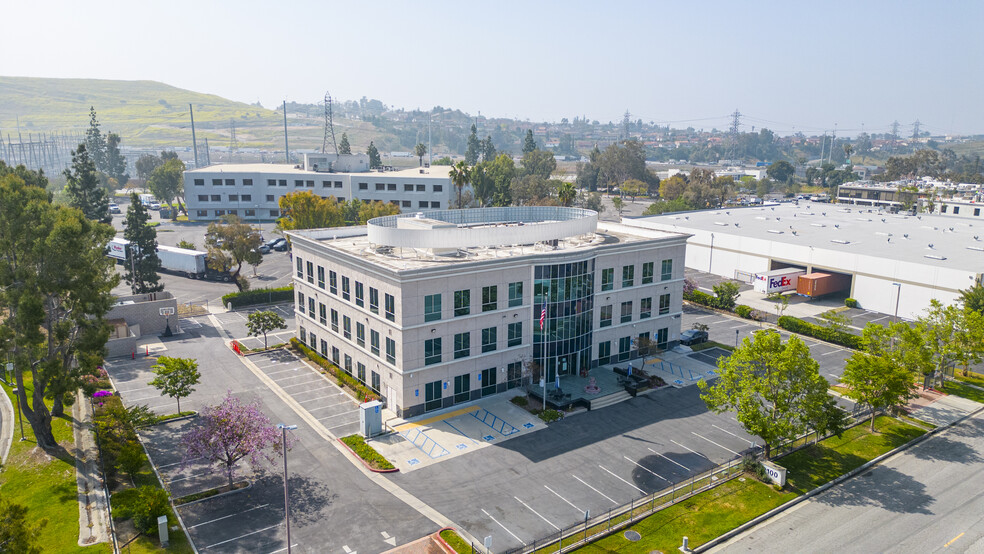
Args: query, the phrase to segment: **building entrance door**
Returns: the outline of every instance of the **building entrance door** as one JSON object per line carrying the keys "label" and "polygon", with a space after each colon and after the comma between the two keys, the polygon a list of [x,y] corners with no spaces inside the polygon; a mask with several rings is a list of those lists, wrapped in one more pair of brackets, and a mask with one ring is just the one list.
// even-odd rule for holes
{"label": "building entrance door", "polygon": [[430,411],[440,409],[442,405],[441,397],[442,381],[439,380],[425,384],[425,411]]}

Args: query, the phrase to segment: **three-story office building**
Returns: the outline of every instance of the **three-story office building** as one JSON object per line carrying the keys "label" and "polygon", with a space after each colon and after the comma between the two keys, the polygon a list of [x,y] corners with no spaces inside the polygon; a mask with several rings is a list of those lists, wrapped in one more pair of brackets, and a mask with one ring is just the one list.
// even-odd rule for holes
{"label": "three-story office building", "polygon": [[549,381],[557,375],[585,374],[593,368],[634,357],[641,337],[662,348],[672,347],[679,338],[686,235],[598,222],[596,212],[574,208],[544,207],[512,207],[411,213],[372,219],[367,226],[289,232],[293,246],[298,339],[379,393],[396,413],[406,418],[523,385],[531,360],[544,368]]}

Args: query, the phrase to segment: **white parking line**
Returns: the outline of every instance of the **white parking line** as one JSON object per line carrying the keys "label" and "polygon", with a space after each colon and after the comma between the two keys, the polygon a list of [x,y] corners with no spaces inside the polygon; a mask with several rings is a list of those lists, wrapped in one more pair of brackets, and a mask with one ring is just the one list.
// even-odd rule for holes
{"label": "white parking line", "polygon": [[679,446],[697,455],[709,460],[709,458],[703,454],[699,452],[693,450],[671,439],[670,442],[672,442],[678,446]]}
{"label": "white parking line", "polygon": [[145,386],[147,387],[143,387],[131,389],[127,390],[117,389],[120,394],[127,394],[142,390],[153,389],[157,388],[156,387],[150,386]]}
{"label": "white parking line", "polygon": [[[157,466],[158,470],[168,467],[170,467],[184,463],[184,461],[178,461],[180,462],[176,462]],[[188,462],[196,461],[197,460],[202,459],[202,457],[196,457],[198,458],[189,459]]]}
{"label": "white parking line", "polygon": [[265,531],[279,527],[282,524],[278,524],[251,532],[237,537],[209,545],[204,547],[206,549],[210,548],[238,540],[245,537]]}
{"label": "white parking line", "polygon": [[692,434],[710,443],[736,455],[740,455],[740,453],[723,446],[695,432],[692,432]]}
{"label": "white parking line", "polygon": [[525,507],[557,530],[560,531],[560,528],[548,520],[520,499],[514,496],[514,498]]}
{"label": "white parking line", "polygon": [[188,529],[192,529],[200,526],[209,524],[218,521],[244,514],[251,511],[269,506],[269,503],[245,510],[241,512],[228,515],[224,516],[204,522],[193,525],[188,527]]}
{"label": "white parking line", "polygon": [[134,398],[127,398],[126,400],[130,403],[153,399],[157,399],[161,398],[162,394],[158,394],[158,395],[148,397]]}
{"label": "white parking line", "polygon": [[346,401],[342,401],[344,402],[340,402],[336,403],[309,409],[306,411],[311,412],[327,408],[343,405],[349,403]]}
{"label": "white parking line", "polygon": [[598,467],[605,471],[614,477],[633,488],[644,494],[648,494],[644,490],[639,488],[620,477],[603,466],[599,465]]}
{"label": "white parking line", "polygon": [[623,456],[624,459],[644,470],[665,481],[669,482],[669,480],[662,476],[647,468],[625,456]]}
{"label": "white parking line", "polygon": [[300,377],[309,377],[318,375],[312,372],[306,372],[300,373],[296,375],[291,375],[285,376],[281,378],[274,379],[278,384],[284,381]]}
{"label": "white parking line", "polygon": [[821,356],[825,356],[837,353],[840,351],[838,350],[832,350],[832,351],[820,354]]}
{"label": "white parking line", "polygon": [[516,540],[523,544],[524,547],[528,545],[506,527],[492,516],[488,512],[483,509],[480,510],[491,519]]}
{"label": "white parking line", "polygon": [[309,390],[301,391],[294,394],[298,394],[298,395],[310,392],[313,392],[333,388],[333,386],[329,384],[328,385],[321,387],[314,388]]}
{"label": "white parking line", "polygon": [[840,379],[840,376],[836,375],[832,373],[828,373],[828,375],[836,379]]}
{"label": "white parking line", "polygon": [[699,316],[694,319],[698,319],[697,320],[715,317],[720,317],[716,314],[709,314],[707,315]]}
{"label": "white parking line", "polygon": [[346,412],[329,416],[321,417],[323,418],[318,418],[318,421],[321,421],[337,417],[348,415],[352,415],[352,411],[347,411],[349,412]]}
{"label": "white parking line", "polygon": [[325,428],[329,431],[330,431],[337,428],[349,425],[357,424],[359,420],[357,419],[350,422],[347,422],[330,427]]}
{"label": "white parking line", "polygon": [[[344,394],[345,393],[334,393],[326,395],[317,397],[305,400],[297,401],[302,404],[304,403],[327,398]],[[322,389],[313,389],[316,390],[324,390]],[[326,388],[332,388],[330,387],[323,387]]]}
{"label": "white parking line", "polygon": [[[277,554],[284,551],[288,550],[288,547],[284,547],[277,550],[273,551],[267,554]],[[293,548],[298,546],[298,542],[290,545],[292,549]]]}
{"label": "white parking line", "polygon": [[682,468],[688,472],[692,471],[682,464],[681,464],[650,448],[646,448],[653,453]]}
{"label": "white parking line", "polygon": [[[291,371],[297,371],[302,368],[300,367],[302,366],[297,366],[297,367],[265,373],[269,376],[270,375]],[[277,364],[273,364],[269,366],[265,366],[268,367],[273,367],[276,365],[283,365],[279,363]],[[261,366],[257,366],[261,369],[263,369],[263,367]]]}
{"label": "white parking line", "polygon": [[584,511],[580,509],[575,505],[552,489],[548,485],[544,485],[545,488],[559,498],[565,502],[580,513],[584,514]]}
{"label": "white parking line", "polygon": [[316,379],[311,381],[300,383],[296,383],[288,385],[279,385],[279,382],[278,385],[283,389],[285,389],[293,387],[309,385],[323,380],[321,379]]}
{"label": "white parking line", "polygon": [[[744,441],[745,439],[729,431],[718,426],[712,424],[712,427],[731,435]],[[753,441],[749,441],[751,445]]]}
{"label": "white parking line", "polygon": [[589,488],[610,501],[614,504],[618,504],[617,502],[606,495],[585,482],[575,475],[572,474],[572,478],[573,477],[580,482]]}

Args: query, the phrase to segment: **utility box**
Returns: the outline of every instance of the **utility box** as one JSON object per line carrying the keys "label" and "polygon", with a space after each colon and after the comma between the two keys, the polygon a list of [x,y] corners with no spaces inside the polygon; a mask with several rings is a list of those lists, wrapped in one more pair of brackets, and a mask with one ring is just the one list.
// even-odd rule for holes
{"label": "utility box", "polygon": [[375,401],[366,402],[360,405],[360,433],[366,438],[376,436],[382,433],[382,413],[381,415],[382,406],[381,402],[374,400]]}

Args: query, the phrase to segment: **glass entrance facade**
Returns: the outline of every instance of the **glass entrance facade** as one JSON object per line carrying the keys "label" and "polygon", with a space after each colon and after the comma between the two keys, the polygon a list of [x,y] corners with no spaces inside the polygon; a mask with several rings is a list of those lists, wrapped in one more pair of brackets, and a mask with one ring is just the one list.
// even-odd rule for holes
{"label": "glass entrance facade", "polygon": [[[553,381],[556,375],[571,375],[586,372],[591,366],[593,307],[594,298],[593,293],[594,260],[534,267],[533,320],[533,360],[545,368],[547,381]],[[541,315],[543,323],[541,331]]]}

